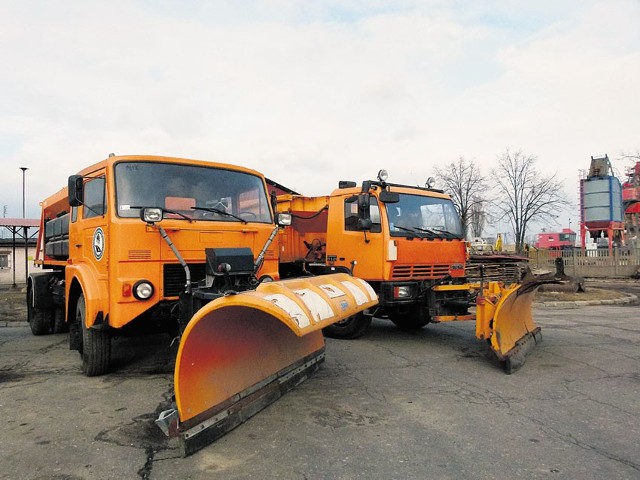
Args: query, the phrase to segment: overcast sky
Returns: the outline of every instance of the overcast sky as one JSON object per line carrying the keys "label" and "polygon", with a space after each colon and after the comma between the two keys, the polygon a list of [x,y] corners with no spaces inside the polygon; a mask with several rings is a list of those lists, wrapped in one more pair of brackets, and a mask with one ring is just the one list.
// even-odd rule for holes
{"label": "overcast sky", "polygon": [[361,180],[374,177],[379,168],[388,168],[391,182],[422,184],[435,168],[463,157],[478,162],[487,175],[506,148],[538,156],[538,170],[564,179],[568,197],[576,205],[570,215],[576,228],[578,171],[589,167],[590,156],[608,153],[620,173],[631,163],[616,158],[640,150],[640,4],[637,0],[437,1],[336,0],[330,1],[228,1],[166,0],[54,1],[0,0],[0,163],[2,174],[0,202],[8,217],[22,217],[22,166],[26,166],[27,217],[39,217],[38,201],[65,186],[67,176],[113,152],[117,154],[159,154],[234,163],[257,169],[276,181],[309,195],[329,194],[340,179]]}

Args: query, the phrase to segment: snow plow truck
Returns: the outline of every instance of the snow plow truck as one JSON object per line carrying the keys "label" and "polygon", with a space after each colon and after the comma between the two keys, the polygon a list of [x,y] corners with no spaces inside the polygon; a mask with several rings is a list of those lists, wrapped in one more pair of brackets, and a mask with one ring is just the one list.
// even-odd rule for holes
{"label": "snow plow truck", "polygon": [[29,276],[27,286],[28,321],[34,335],[69,331],[70,348],[80,352],[83,373],[91,377],[109,372],[112,339],[139,325],[152,326],[180,336],[174,375],[175,408],[162,413],[156,423],[169,435],[180,437],[184,454],[192,453],[246,420],[306,378],[324,360],[323,328],[376,305],[377,295],[365,281],[331,270],[328,275],[280,280],[277,241],[278,223],[288,223],[288,215],[275,213],[275,197],[270,200],[264,176],[250,169],[220,163],[155,156],[112,156],[69,177],[67,187],[41,202],[42,211],[35,263],[44,269]]}
{"label": "snow plow truck", "polygon": [[326,336],[351,339],[364,335],[374,317],[388,319],[402,329],[416,330],[430,323],[472,320],[476,322],[475,337],[487,342],[508,373],[512,373],[523,364],[526,354],[542,337],[532,317],[532,302],[536,288],[547,281],[534,279],[507,285],[498,281],[484,281],[481,273],[479,282],[466,282],[467,243],[463,238],[460,220],[450,196],[439,189],[387,183],[387,172],[381,169],[376,180],[363,181],[360,187],[353,181],[341,181],[337,189],[327,196],[308,197],[291,192],[278,195],[278,211],[291,215],[291,225],[283,227],[280,236],[280,269],[283,276],[298,276],[307,272],[320,274],[330,268],[348,272],[368,282],[379,296],[379,305],[324,328]]}

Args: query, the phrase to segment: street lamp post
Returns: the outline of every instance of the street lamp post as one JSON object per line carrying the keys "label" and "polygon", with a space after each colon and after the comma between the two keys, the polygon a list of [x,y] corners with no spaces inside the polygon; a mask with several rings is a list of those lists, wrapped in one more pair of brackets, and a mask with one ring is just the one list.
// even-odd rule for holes
{"label": "street lamp post", "polygon": [[[23,227],[24,245],[24,258],[25,280],[25,285],[27,284],[28,276],[28,228],[25,224]],[[26,170],[28,170],[28,167],[19,167],[22,172],[22,197],[23,202],[22,211],[23,219],[26,219],[26,207],[25,184]]]}
{"label": "street lamp post", "polygon": [[25,211],[26,213],[25,207],[26,203],[25,202],[25,178],[26,170],[28,170],[28,167],[19,167],[22,171],[22,181],[23,179],[22,186],[22,196],[23,204],[22,209],[23,219],[27,217],[26,216]]}

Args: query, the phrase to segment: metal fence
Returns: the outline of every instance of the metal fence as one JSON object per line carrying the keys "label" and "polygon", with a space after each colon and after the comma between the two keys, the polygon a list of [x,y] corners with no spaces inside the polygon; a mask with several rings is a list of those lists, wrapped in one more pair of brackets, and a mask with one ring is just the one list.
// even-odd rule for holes
{"label": "metal fence", "polygon": [[530,249],[529,254],[530,264],[532,268],[555,271],[555,262],[558,257],[562,257],[566,275],[585,277],[630,277],[638,274],[640,270],[640,249],[634,249],[622,247],[611,249],[598,249],[588,250],[578,249],[556,250]]}

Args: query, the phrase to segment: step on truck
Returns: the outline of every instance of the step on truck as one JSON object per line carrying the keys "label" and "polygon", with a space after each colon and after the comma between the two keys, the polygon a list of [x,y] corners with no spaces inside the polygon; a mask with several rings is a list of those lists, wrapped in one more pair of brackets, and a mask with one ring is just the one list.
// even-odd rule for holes
{"label": "step on truck", "polygon": [[522,365],[525,353],[541,338],[539,329],[533,321],[531,309],[534,292],[540,282],[532,281],[507,285],[494,281],[466,282],[467,243],[463,237],[460,219],[449,195],[438,189],[397,184],[387,182],[387,171],[381,170],[377,179],[362,182],[361,186],[351,181],[341,181],[338,188],[328,196],[308,197],[294,193],[278,194],[278,211],[291,215],[291,225],[283,227],[280,234],[280,270],[283,277],[336,271],[347,272],[367,281],[378,295],[379,305],[324,328],[326,335],[338,338],[356,338],[364,334],[369,327],[372,317],[387,319],[403,330],[416,330],[430,323],[475,320],[477,338],[487,341],[509,374]]}
{"label": "step on truck", "polygon": [[324,359],[322,328],[377,304],[376,294],[367,283],[342,272],[321,277],[280,280],[276,220],[287,223],[287,215],[277,215],[263,175],[250,169],[221,163],[156,156],[112,156],[69,177],[67,187],[41,201],[42,212],[35,263],[43,270],[29,275],[27,287],[28,322],[34,335],[69,331],[70,348],[80,353],[83,373],[91,377],[109,372],[113,339],[134,330],[163,330],[180,337],[174,377],[175,408],[162,413],[157,423],[168,434],[180,437],[185,455],[195,451],[241,423],[307,377]]}

